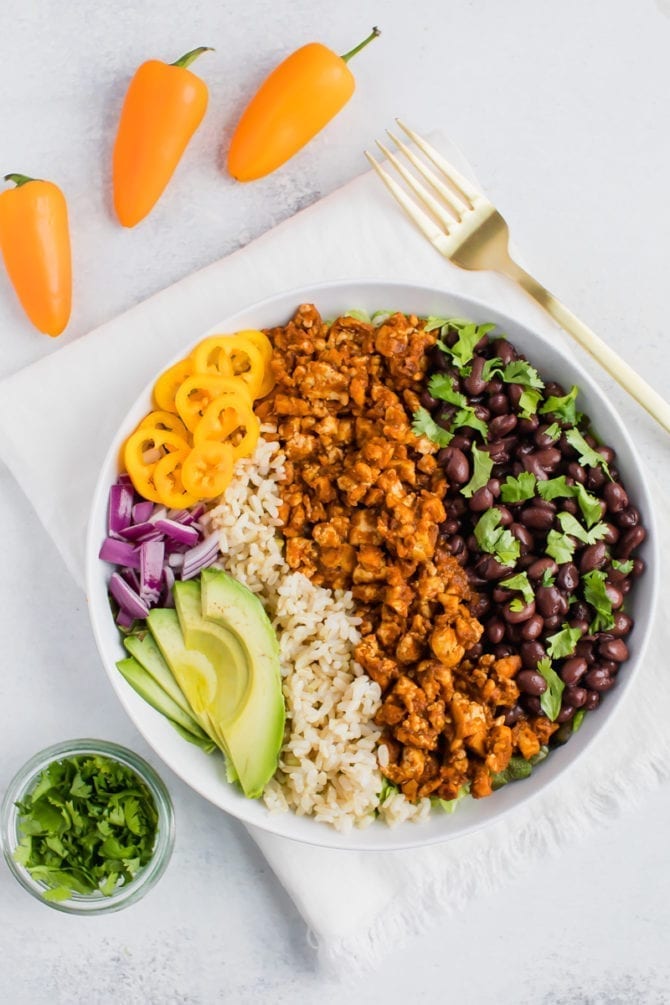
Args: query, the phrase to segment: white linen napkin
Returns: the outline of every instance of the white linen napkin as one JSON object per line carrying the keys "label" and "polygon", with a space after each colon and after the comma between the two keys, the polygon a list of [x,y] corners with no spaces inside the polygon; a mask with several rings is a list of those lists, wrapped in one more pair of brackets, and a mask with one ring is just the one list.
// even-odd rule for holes
{"label": "white linen napkin", "polygon": [[[0,383],[0,452],[57,545],[73,577],[83,585],[85,529],[92,492],[107,444],[139,391],[170,357],[208,328],[252,302],[292,288],[332,279],[379,278],[432,285],[489,302],[519,321],[569,341],[515,286],[492,274],[462,272],[440,257],[399,211],[372,173],[363,175],[234,254],[194,274],[92,332]],[[670,675],[664,673],[662,654],[670,649],[670,620],[659,621],[636,689],[625,702],[625,716],[617,715],[617,730],[604,730],[566,777],[506,819],[487,829],[423,850],[368,854],[312,848],[250,828],[251,833],[305,919],[322,960],[343,971],[371,963],[392,950],[410,931],[418,931],[507,879],[522,867],[582,834],[587,826],[608,818],[670,772],[670,736],[663,735],[646,695],[655,694],[655,706],[670,699]],[[439,135],[436,144],[467,171],[458,151]],[[588,359],[581,362],[603,383],[607,380]],[[662,513],[659,525],[670,527],[669,513]],[[44,445],[37,458],[31,444]]]}

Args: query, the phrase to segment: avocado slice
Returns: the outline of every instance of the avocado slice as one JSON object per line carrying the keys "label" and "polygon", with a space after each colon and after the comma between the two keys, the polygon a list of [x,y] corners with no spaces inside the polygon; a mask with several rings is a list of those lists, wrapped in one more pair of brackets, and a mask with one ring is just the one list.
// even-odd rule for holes
{"label": "avocado slice", "polygon": [[174,582],[173,593],[178,618],[186,647],[204,655],[216,670],[216,728],[225,735],[227,725],[233,721],[247,699],[251,678],[246,653],[236,636],[226,627],[204,617],[202,611],[201,584],[196,580]]}
{"label": "avocado slice", "polygon": [[276,770],[278,755],[283,741],[285,712],[280,669],[279,646],[275,631],[259,599],[243,585],[222,570],[204,569],[201,575],[201,606],[204,620],[225,629],[235,637],[245,654],[249,680],[244,699],[234,718],[221,727],[245,795],[250,798],[257,798]]}
{"label": "avocado slice", "polygon": [[142,665],[132,656],[117,662],[118,670],[135,691],[157,711],[167,718],[182,736],[209,753],[216,749],[216,745],[187,712],[164,691]]}
{"label": "avocado slice", "polygon": [[146,671],[163,691],[192,719],[191,709],[150,632],[145,629],[137,633],[129,635],[124,638],[124,646],[130,654]]}

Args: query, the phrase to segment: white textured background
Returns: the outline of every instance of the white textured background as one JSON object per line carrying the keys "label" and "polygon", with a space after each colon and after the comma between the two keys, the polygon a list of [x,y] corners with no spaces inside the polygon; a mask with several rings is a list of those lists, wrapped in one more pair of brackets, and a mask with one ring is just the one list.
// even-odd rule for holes
{"label": "white textured background", "polygon": [[[398,114],[423,131],[442,127],[460,144],[489,193],[510,221],[516,243],[534,272],[662,391],[670,386],[670,356],[666,336],[670,214],[670,3],[666,0],[449,0],[277,4],[268,0],[88,3],[26,2],[0,11],[0,174],[15,171],[57,180],[70,200],[75,272],[75,307],[68,333],[55,342],[33,333],[19,312],[4,274],[0,271],[0,377],[11,373],[185,275],[237,248],[365,169],[361,152]],[[643,1005],[670,1002],[670,858],[670,787],[666,786],[630,815],[521,878],[407,948],[346,990],[318,974],[299,916],[239,827],[162,769],[177,806],[178,838],[171,867],[157,888],[141,903],[117,916],[79,920],[48,911],[25,895],[4,868],[0,870],[0,1003],[299,1003],[460,1001],[468,1005]],[[0,627],[4,644],[0,676],[0,791],[22,762],[45,743],[77,735],[106,736],[153,758],[112,694],[95,652],[84,601],[6,470],[0,467]],[[210,108],[170,187],[151,217],[132,232],[122,230],[110,216],[109,158],[120,103],[131,72],[149,56],[170,61],[200,43],[216,47],[195,65],[210,87]],[[222,153],[244,103],[269,69],[287,52],[312,39],[344,52],[378,23],[384,35],[351,65],[359,84],[351,103],[321,136],[279,173],[249,186],[236,185],[221,171]],[[640,448],[663,435],[640,418]]]}

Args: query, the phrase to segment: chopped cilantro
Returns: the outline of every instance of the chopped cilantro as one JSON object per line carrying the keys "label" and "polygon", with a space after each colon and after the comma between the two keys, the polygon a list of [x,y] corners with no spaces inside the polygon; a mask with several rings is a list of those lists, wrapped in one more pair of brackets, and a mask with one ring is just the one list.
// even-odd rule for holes
{"label": "chopped cilantro", "polygon": [[555,583],[555,576],[553,576],[550,569],[546,569],[543,573],[540,581],[540,585],[545,586],[553,586]]}
{"label": "chopped cilantro", "polygon": [[607,525],[603,523],[599,523],[588,530],[582,526],[580,522],[571,513],[565,512],[557,513],[557,519],[564,533],[576,538],[585,544],[591,545],[604,538],[608,533]]}
{"label": "chopped cilantro", "polygon": [[45,899],[65,900],[74,893],[85,895],[97,892],[109,897],[117,887],[131,881],[141,867],[147,864],[153,855],[158,823],[157,810],[151,793],[131,768],[111,758],[93,754],[84,754],[55,760],[43,770],[35,787],[17,805],[19,810],[18,829],[22,836],[14,858],[27,869],[33,878],[46,885]]}
{"label": "chopped cilantro", "polygon": [[583,516],[586,523],[587,528],[591,528],[592,526],[600,521],[602,514],[601,504],[597,497],[588,492],[582,484],[577,482],[574,487],[574,493]]}
{"label": "chopped cilantro", "polygon": [[555,422],[550,425],[544,430],[544,435],[550,438],[554,442],[559,439],[562,432],[562,428]]}
{"label": "chopped cilantro", "polygon": [[614,619],[612,613],[612,604],[606,592],[606,574],[599,570],[594,570],[583,575],[584,591],[584,598],[594,609],[596,613],[595,617],[590,626],[591,632],[608,631],[614,624]]}
{"label": "chopped cilantro", "polygon": [[451,356],[455,364],[462,369],[473,360],[475,345],[496,326],[492,324],[485,324],[479,325],[459,318],[447,319],[429,317],[425,327],[426,332],[439,328],[443,339],[449,330],[456,330],[458,334],[457,339],[453,346],[448,346],[444,341],[437,341],[440,349]]}
{"label": "chopped cilantro", "polygon": [[493,466],[493,461],[487,451],[481,450],[473,443],[471,449],[473,464],[473,473],[469,482],[461,488],[461,494],[467,498],[470,498],[474,492],[486,485],[490,479]]}
{"label": "chopped cilantro", "polygon": [[496,374],[502,377],[503,373],[503,365],[501,357],[493,357],[485,361],[481,375],[482,380],[489,381]]}
{"label": "chopped cilantro", "polygon": [[482,551],[492,554],[503,565],[513,566],[520,555],[520,547],[519,542],[507,529],[500,526],[501,513],[497,508],[492,508],[484,513],[475,526],[474,535]]}
{"label": "chopped cilantro", "polygon": [[549,501],[561,497],[566,498],[571,497],[575,494],[573,485],[568,484],[564,475],[538,482],[538,492],[542,499]]}
{"label": "chopped cilantro", "polygon": [[468,406],[467,397],[456,390],[454,386],[454,378],[446,374],[435,374],[429,379],[428,390],[430,395],[435,398],[445,402],[462,408]]}
{"label": "chopped cilantro", "polygon": [[621,572],[622,574],[627,575],[633,570],[634,564],[633,560],[631,559],[625,561],[621,561],[613,558],[611,563],[613,568],[617,571]]}
{"label": "chopped cilantro", "polygon": [[544,388],[544,383],[535,368],[525,360],[518,359],[508,362],[503,371],[503,380],[508,383],[517,383],[529,388],[538,389]]}
{"label": "chopped cilantro", "polygon": [[428,411],[424,408],[420,406],[413,415],[412,430],[417,437],[425,436],[440,447],[447,447],[453,438],[453,433],[443,429],[437,424]]}
{"label": "chopped cilantro", "polygon": [[467,407],[459,410],[454,417],[451,424],[453,429],[458,428],[463,426],[467,426],[474,429],[480,433],[485,440],[488,434],[488,428],[487,424],[476,416],[473,408]]}
{"label": "chopped cilantro", "polygon": [[559,565],[571,561],[575,551],[576,545],[572,538],[565,534],[553,529],[548,532],[545,554],[554,559]]}
{"label": "chopped cilantro", "polygon": [[611,481],[611,476],[608,465],[604,457],[591,447],[586,441],[578,429],[574,428],[566,431],[565,435],[567,440],[579,452],[579,463],[591,467],[602,467],[607,476]]}
{"label": "chopped cilantro", "polygon": [[547,684],[547,688],[540,698],[541,708],[545,714],[552,722],[556,720],[561,708],[561,700],[565,685],[553,668],[551,661],[547,656],[537,662],[537,670],[545,680]]}
{"label": "chopped cilantro", "polygon": [[533,388],[525,388],[520,397],[518,405],[520,412],[522,418],[527,418],[536,413],[538,404],[542,397],[541,392]]}
{"label": "chopped cilantro", "polygon": [[534,599],[534,592],[529,580],[525,571],[500,581],[500,586],[521,592],[524,603],[516,607],[512,606],[515,602],[513,601],[511,606],[513,610],[521,609],[521,607],[532,603]]}
{"label": "chopped cilantro", "polygon": [[536,476],[530,472],[520,472],[518,478],[509,475],[501,485],[501,498],[504,503],[512,503],[521,502],[534,497],[536,486]]}
{"label": "chopped cilantro", "polygon": [[576,712],[573,718],[572,723],[572,733],[576,733],[581,726],[583,721],[586,714],[586,708],[579,708]]}
{"label": "chopped cilantro", "polygon": [[546,638],[549,645],[547,650],[548,654],[552,659],[557,658],[563,658],[572,655],[582,634],[581,628],[572,628],[566,624],[562,624],[562,630]]}
{"label": "chopped cilantro", "polygon": [[549,395],[545,402],[539,410],[540,414],[549,414],[557,416],[566,422],[576,426],[582,417],[581,413],[577,412],[575,404],[578,392],[577,386],[573,386],[568,394],[564,396],[560,396]]}

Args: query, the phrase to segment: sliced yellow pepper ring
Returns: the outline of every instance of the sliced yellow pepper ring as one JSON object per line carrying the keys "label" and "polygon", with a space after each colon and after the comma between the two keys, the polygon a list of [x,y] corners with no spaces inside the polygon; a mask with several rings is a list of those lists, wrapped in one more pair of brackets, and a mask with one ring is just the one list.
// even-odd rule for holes
{"label": "sliced yellow pepper ring", "polygon": [[162,504],[169,508],[181,509],[195,505],[201,497],[190,493],[185,487],[183,481],[183,467],[190,454],[190,450],[185,452],[175,452],[165,455],[156,465],[153,476],[154,483]]}
{"label": "sliced yellow pepper ring", "polygon": [[123,452],[125,469],[129,475],[134,487],[141,496],[153,502],[163,502],[154,479],[156,466],[166,454],[186,454],[191,447],[186,440],[170,430],[163,430],[152,427],[144,427],[136,430],[126,441]]}
{"label": "sliced yellow pepper ring", "polygon": [[212,499],[222,494],[232,480],[234,460],[232,446],[228,443],[223,443],[212,440],[205,440],[195,445],[183,461],[181,475],[184,487],[197,499]]}
{"label": "sliced yellow pepper ring", "polygon": [[184,379],[177,392],[175,402],[178,413],[188,429],[193,432],[200,421],[205,410],[214,399],[223,394],[229,394],[237,400],[251,404],[249,386],[237,378],[220,376],[214,373],[196,373]]}
{"label": "sliced yellow pepper ring", "polygon": [[170,412],[176,412],[175,397],[178,389],[182,382],[194,372],[194,364],[190,357],[176,363],[162,374],[155,383],[153,391],[154,400],[159,409]]}
{"label": "sliced yellow pepper ring", "polygon": [[273,349],[272,344],[266,334],[259,330],[246,330],[236,333],[249,340],[262,351],[265,366],[263,382],[258,393],[259,398],[264,397],[271,391],[275,384],[275,380],[271,365],[273,354]]}
{"label": "sliced yellow pepper ring", "polygon": [[154,428],[160,430],[166,430],[174,433],[188,441],[189,432],[183,422],[176,413],[162,410],[149,413],[139,424],[138,429]]}
{"label": "sliced yellow pepper ring", "polygon": [[248,385],[253,400],[258,397],[263,382],[266,366],[262,351],[249,339],[239,335],[216,335],[203,340],[191,354],[196,373],[211,373],[237,377]]}
{"label": "sliced yellow pepper ring", "polygon": [[260,423],[251,406],[245,401],[228,394],[224,394],[214,399],[206,408],[200,421],[194,431],[194,445],[198,446],[209,441],[228,443],[233,447],[233,460],[253,455],[260,433]]}

